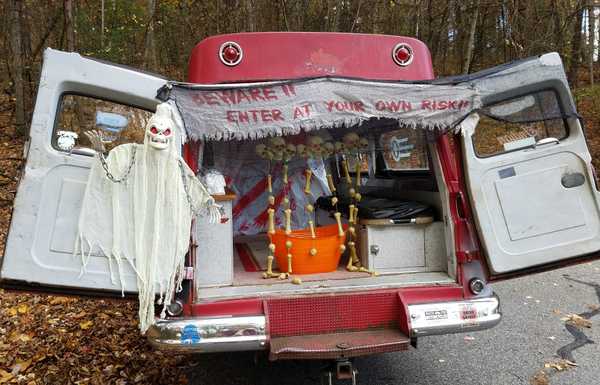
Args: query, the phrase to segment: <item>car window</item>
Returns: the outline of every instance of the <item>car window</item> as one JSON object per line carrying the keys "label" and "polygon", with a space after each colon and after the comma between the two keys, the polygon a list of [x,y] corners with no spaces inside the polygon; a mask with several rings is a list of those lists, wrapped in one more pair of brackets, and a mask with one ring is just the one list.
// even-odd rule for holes
{"label": "car window", "polygon": [[71,152],[80,149],[92,149],[85,132],[91,130],[101,130],[107,151],[120,144],[133,142],[142,144],[146,124],[152,113],[142,109],[118,103],[79,95],[67,94],[62,96],[54,131],[52,143],[55,148],[61,151]]}
{"label": "car window", "polygon": [[480,119],[473,136],[473,143],[477,156],[484,157],[498,155],[503,153],[533,146],[539,141],[546,138],[554,138],[560,141],[568,136],[567,126],[561,114],[556,95],[553,91],[544,91],[508,100],[485,108],[480,111]]}

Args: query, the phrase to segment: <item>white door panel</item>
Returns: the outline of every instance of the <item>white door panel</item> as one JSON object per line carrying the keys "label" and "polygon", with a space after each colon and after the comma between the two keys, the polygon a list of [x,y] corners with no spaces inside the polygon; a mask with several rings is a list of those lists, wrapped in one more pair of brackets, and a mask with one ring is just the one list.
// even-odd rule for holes
{"label": "white door panel", "polygon": [[[25,168],[17,192],[0,275],[1,279],[56,286],[121,291],[116,266],[112,266],[113,280],[107,258],[103,256],[91,256],[85,274],[81,275],[81,258],[73,254],[79,214],[90,167],[94,159],[90,150],[70,154],[52,148],[52,135],[61,97],[65,93],[81,94],[150,110],[154,110],[158,102],[155,98],[156,92],[166,81],[155,76],[85,58],[75,53],[68,53],[47,49],[44,55],[44,61],[30,135],[30,144]],[[137,291],[135,272],[127,263],[122,263],[122,269],[125,291]]]}
{"label": "white door panel", "polygon": [[[476,156],[471,139],[478,119],[471,116],[463,125],[463,145],[468,187],[477,225],[491,272],[499,274],[559,261],[591,253],[600,250],[600,227],[599,202],[589,162],[590,158],[579,123],[575,120],[570,121],[570,135],[558,144],[552,143],[482,158]],[[563,177],[578,174],[582,184],[563,186]]]}

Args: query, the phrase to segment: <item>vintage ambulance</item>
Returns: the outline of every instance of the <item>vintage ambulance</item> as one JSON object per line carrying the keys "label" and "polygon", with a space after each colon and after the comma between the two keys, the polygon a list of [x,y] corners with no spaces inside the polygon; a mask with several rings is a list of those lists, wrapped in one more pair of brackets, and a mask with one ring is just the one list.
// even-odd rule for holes
{"label": "vintage ambulance", "polygon": [[[488,329],[501,322],[500,304],[489,283],[596,258],[600,249],[600,198],[581,120],[577,114],[559,55],[551,53],[503,65],[467,76],[435,79],[428,47],[409,37],[358,34],[285,32],[218,35],[203,40],[191,51],[187,83],[175,82],[134,69],[52,49],[46,50],[23,168],[1,267],[3,286],[111,294],[136,291],[135,271],[125,265],[123,288],[112,281],[107,259],[93,254],[81,276],[81,260],[73,254],[78,218],[90,166],[97,160],[83,132],[101,128],[109,145],[143,140],[145,122],[158,103],[168,101],[179,108],[187,136],[181,146],[184,159],[199,176],[223,176],[227,186],[213,196],[223,207],[223,217],[217,226],[195,220],[182,290],[168,307],[168,317],[157,320],[145,335],[156,348],[184,352],[267,351],[270,359],[337,359],[337,377],[353,376],[351,357],[410,349],[423,336]],[[296,274],[279,256],[274,263],[270,237],[295,227],[309,244],[304,251],[285,246],[289,255],[318,263],[322,250],[312,246],[308,225],[320,235],[320,229],[333,229],[333,237],[341,236],[334,268]],[[279,136],[295,146],[293,159],[270,157],[281,144],[270,139]],[[316,135],[334,149],[317,157],[298,151],[312,146]]]}

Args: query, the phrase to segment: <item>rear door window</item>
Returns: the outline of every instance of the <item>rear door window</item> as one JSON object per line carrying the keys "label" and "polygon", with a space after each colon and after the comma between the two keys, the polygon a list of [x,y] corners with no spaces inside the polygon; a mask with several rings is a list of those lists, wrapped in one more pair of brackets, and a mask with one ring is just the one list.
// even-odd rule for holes
{"label": "rear door window", "polygon": [[480,110],[480,119],[473,136],[473,144],[477,156],[482,157],[492,156],[533,146],[542,139],[553,138],[560,141],[568,136],[568,130],[561,112],[555,92],[551,91],[543,91],[518,97],[489,106]]}
{"label": "rear door window", "polygon": [[60,151],[93,154],[90,143],[85,133],[90,130],[98,130],[102,133],[107,151],[122,143],[142,143],[146,124],[152,113],[143,109],[123,104],[91,97],[73,94],[65,94],[61,99],[52,140],[53,147]]}

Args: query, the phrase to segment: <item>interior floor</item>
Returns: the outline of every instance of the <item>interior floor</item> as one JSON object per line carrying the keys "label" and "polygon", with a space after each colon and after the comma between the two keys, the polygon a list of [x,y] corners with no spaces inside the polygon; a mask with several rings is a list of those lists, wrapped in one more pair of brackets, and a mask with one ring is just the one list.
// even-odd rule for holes
{"label": "interior floor", "polygon": [[[264,279],[262,275],[264,270],[264,263],[254,263],[254,271],[248,264],[247,257],[240,257],[239,249],[234,246],[233,285],[214,287],[198,287],[197,297],[199,302],[216,300],[234,299],[246,297],[260,297],[284,295],[295,295],[304,294],[391,288],[404,286],[427,285],[441,285],[456,284],[455,280],[445,271],[419,271],[419,270],[399,272],[395,274],[385,274],[374,276],[364,272],[350,272],[345,269],[347,255],[343,255],[335,272],[313,274],[291,275],[301,279],[301,284],[293,284],[290,278],[282,280],[277,278]],[[236,237],[235,244],[253,243],[264,244],[265,250],[269,240],[264,233],[259,235]],[[278,272],[276,263],[273,271]]]}

